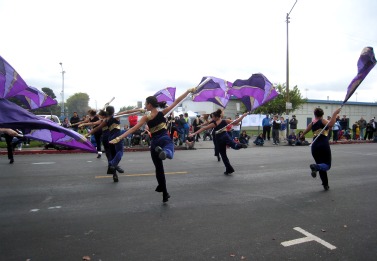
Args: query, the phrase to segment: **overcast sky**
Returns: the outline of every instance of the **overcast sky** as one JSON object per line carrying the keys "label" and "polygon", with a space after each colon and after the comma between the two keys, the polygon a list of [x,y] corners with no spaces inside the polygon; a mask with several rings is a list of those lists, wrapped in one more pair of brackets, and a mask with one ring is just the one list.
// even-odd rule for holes
{"label": "overcast sky", "polygon": [[[74,0],[57,1],[53,0],[0,0],[0,14],[1,30],[0,55],[15,68],[27,84],[38,88],[47,87],[53,89],[60,103],[62,87],[61,61],[65,72],[65,99],[77,92],[89,93],[91,106],[100,108],[115,95],[114,104],[116,111],[122,106],[133,105],[167,86],[177,87],[178,95],[188,88],[196,86],[203,76],[213,76],[231,81],[248,78],[254,73],[263,73],[271,82],[284,84],[286,80],[286,50],[287,32],[286,17],[296,0],[193,0],[189,1],[171,0],[120,1]],[[303,96],[312,99],[343,100],[349,83],[357,73],[357,61],[362,49],[366,46],[377,48],[377,0],[298,0],[290,15],[289,32],[289,47],[290,87],[297,85]],[[374,68],[349,101],[377,102],[377,68]]]}

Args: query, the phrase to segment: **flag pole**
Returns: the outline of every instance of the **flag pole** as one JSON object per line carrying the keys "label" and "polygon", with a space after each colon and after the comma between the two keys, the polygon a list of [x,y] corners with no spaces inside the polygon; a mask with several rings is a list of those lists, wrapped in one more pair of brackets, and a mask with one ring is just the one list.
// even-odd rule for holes
{"label": "flag pole", "polygon": [[114,96],[111,100],[104,105],[103,110],[105,110],[108,105],[109,107],[109,105],[115,98]]}

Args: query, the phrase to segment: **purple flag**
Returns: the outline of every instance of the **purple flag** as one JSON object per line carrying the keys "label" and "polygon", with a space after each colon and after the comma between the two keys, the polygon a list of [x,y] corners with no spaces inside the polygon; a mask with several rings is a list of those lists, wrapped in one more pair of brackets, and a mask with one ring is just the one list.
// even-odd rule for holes
{"label": "purple flag", "polygon": [[175,96],[176,88],[174,87],[168,87],[166,88],[161,90],[154,94],[155,98],[156,97],[158,102],[165,102],[170,106],[175,100]]}
{"label": "purple flag", "polygon": [[9,98],[14,96],[21,91],[26,89],[28,87],[27,85],[17,72],[14,70],[12,66],[8,63],[0,56],[0,98]]}
{"label": "purple flag", "polygon": [[37,88],[29,86],[24,90],[18,93],[14,97],[21,101],[25,106],[26,104],[27,108],[32,110],[38,108],[45,107],[58,104],[57,103],[57,101],[53,99],[43,92],[38,90]]}
{"label": "purple flag", "polygon": [[199,84],[199,86],[192,96],[193,101],[198,102],[212,102],[224,108],[225,108],[229,100],[230,96],[227,91],[232,87],[232,83],[222,79],[214,77],[208,76],[210,77],[202,77],[201,84],[206,80],[208,81],[203,85]]}
{"label": "purple flag", "polygon": [[232,88],[227,92],[231,95],[234,95],[242,101],[246,107],[249,112],[264,104],[277,96],[278,94],[270,81],[262,74],[253,74],[250,78],[246,80],[242,80],[238,79],[234,82]]}
{"label": "purple flag", "polygon": [[358,72],[354,79],[353,79],[348,87],[346,96],[344,102],[343,100],[343,104],[345,104],[368,74],[376,64],[376,60],[373,49],[372,47],[365,47],[362,51],[357,64],[358,70]]}
{"label": "purple flag", "polygon": [[37,116],[15,104],[5,99],[0,99],[0,127],[16,129],[25,129],[25,137],[38,140],[62,145],[73,148],[85,150],[91,152],[96,152],[96,150],[90,142],[82,135],[72,130],[63,127],[54,122]]}

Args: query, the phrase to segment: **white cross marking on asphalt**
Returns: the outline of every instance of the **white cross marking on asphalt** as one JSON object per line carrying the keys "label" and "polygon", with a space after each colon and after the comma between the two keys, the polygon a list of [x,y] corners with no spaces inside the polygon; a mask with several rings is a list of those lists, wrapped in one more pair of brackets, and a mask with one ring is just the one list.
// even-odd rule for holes
{"label": "white cross marking on asphalt", "polygon": [[316,242],[321,244],[326,247],[332,250],[336,249],[336,247],[327,242],[312,234],[298,227],[293,228],[293,229],[305,235],[306,237],[283,242],[281,244],[285,247],[312,241],[316,241]]}

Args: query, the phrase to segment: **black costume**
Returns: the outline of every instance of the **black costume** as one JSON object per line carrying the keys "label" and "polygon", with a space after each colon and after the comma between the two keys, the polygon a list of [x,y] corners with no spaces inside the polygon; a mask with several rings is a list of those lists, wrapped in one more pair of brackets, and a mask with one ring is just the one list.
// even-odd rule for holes
{"label": "black costume", "polygon": [[[226,168],[225,174],[227,175],[233,173],[234,171],[233,167],[231,165],[226,152],[227,146],[228,146],[236,150],[238,150],[241,148],[246,148],[247,146],[248,145],[244,144],[237,143],[231,138],[226,130],[227,122],[223,119],[219,125],[217,125],[215,120],[210,123],[213,123],[216,127],[214,128],[214,132],[219,131],[217,130],[222,130],[222,131],[214,135],[217,137],[213,140],[215,140],[215,144],[217,144],[217,148],[220,155]],[[215,149],[215,154],[216,152],[216,147]]]}
{"label": "black costume", "polygon": [[[323,132],[312,145],[311,149],[312,155],[316,163],[311,165],[311,168],[319,172],[320,177],[322,181],[322,184],[327,191],[328,187],[328,179],[327,172],[331,167],[331,151],[328,138],[327,139],[328,127],[323,131]],[[312,130],[314,134],[315,138],[319,133],[325,126],[322,121],[322,118],[316,122],[312,124]]]}

